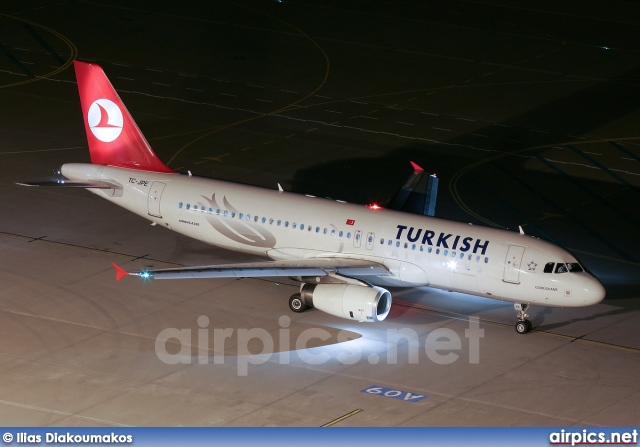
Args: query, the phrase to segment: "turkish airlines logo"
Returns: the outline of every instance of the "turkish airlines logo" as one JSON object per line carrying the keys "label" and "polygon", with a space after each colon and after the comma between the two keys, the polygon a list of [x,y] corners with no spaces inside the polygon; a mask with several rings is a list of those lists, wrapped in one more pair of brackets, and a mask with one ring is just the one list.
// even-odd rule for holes
{"label": "turkish airlines logo", "polygon": [[122,132],[123,124],[123,116],[121,110],[115,103],[108,99],[98,99],[91,104],[89,109],[87,118],[90,129],[96,138],[103,142],[111,142],[117,139]]}

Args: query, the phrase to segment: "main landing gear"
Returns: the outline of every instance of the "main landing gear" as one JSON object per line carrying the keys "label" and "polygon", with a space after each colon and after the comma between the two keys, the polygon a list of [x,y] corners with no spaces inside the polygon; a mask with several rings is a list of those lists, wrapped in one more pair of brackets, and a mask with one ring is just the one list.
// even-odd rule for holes
{"label": "main landing gear", "polygon": [[516,331],[520,334],[525,334],[532,329],[532,323],[527,319],[528,315],[526,312],[529,306],[529,304],[514,303],[514,307],[516,311],[517,315],[518,321],[515,326]]}
{"label": "main landing gear", "polygon": [[309,307],[304,301],[301,297],[301,293],[297,293],[292,295],[289,299],[289,305],[290,309],[294,312],[299,313],[306,311]]}

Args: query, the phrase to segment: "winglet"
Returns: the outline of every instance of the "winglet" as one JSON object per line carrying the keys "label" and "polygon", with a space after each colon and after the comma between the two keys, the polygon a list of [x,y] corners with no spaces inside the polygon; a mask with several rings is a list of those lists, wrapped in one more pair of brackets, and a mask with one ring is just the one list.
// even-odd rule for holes
{"label": "winglet", "polygon": [[425,170],[422,168],[414,162],[412,161],[410,161],[411,164],[415,172],[421,172]]}
{"label": "winglet", "polygon": [[129,275],[129,272],[128,272],[114,263],[110,264],[113,266],[116,272],[116,281],[119,281],[124,277]]}

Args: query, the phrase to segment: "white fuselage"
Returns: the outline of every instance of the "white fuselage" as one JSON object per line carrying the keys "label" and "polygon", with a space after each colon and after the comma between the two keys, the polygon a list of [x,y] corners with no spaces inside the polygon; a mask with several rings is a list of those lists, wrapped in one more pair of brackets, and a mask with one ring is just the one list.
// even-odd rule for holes
{"label": "white fuselage", "polygon": [[577,263],[576,259],[567,251],[549,242],[520,233],[383,209],[374,209],[364,206],[215,180],[176,174],[159,173],[91,164],[64,164],[61,173],[71,180],[106,180],[121,185],[123,189],[89,189],[94,193],[142,217],[177,232],[213,245],[237,251],[266,256],[275,260],[305,259],[317,257],[363,259],[383,264],[391,272],[391,276],[367,277],[367,281],[382,286],[428,286],[502,300],[551,306],[585,306],[601,301],[603,294],[602,285],[587,272],[543,273],[546,263]]}

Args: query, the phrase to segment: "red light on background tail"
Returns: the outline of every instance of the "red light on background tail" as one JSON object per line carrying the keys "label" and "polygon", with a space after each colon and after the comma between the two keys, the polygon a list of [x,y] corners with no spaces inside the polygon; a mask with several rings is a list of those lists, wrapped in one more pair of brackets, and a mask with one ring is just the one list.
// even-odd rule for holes
{"label": "red light on background tail", "polygon": [[76,74],[87,138],[92,163],[156,172],[173,173],[157,156],[144,137],[100,66],[86,62],[74,61],[74,66]]}
{"label": "red light on background tail", "polygon": [[382,207],[375,203],[374,203],[367,205],[367,207],[373,210],[383,209],[382,208]]}
{"label": "red light on background tail", "polygon": [[355,224],[355,220],[351,219],[347,219],[346,221],[346,225],[353,226]]}

